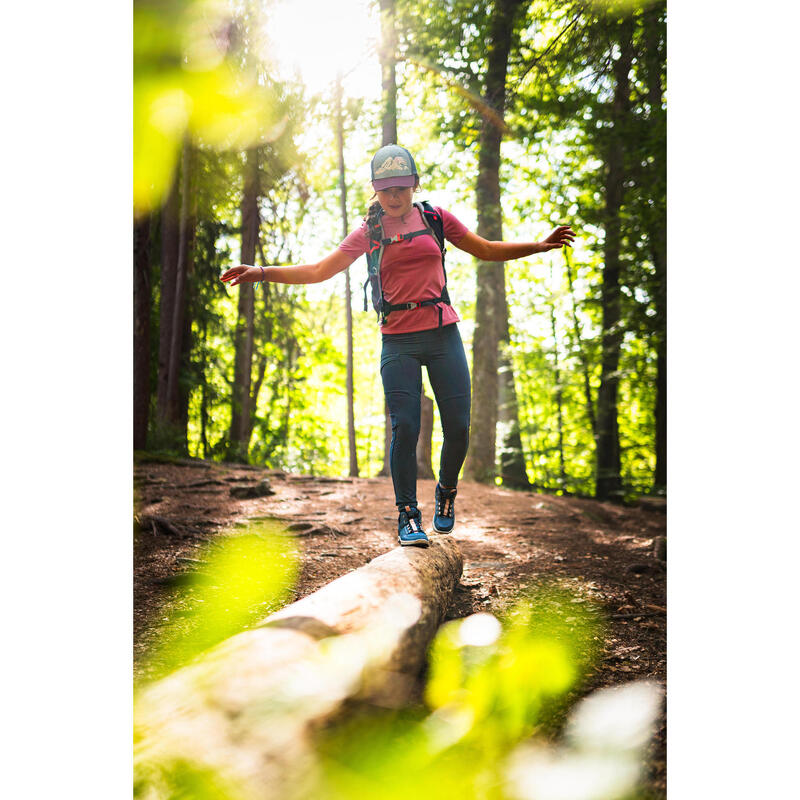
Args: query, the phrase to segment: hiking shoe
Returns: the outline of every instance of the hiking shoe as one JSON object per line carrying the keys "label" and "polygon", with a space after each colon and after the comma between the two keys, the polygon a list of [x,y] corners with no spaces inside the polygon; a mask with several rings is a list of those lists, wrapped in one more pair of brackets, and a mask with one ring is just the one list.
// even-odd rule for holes
{"label": "hiking shoe", "polygon": [[436,532],[446,534],[452,532],[455,523],[454,500],[457,493],[457,489],[445,489],[437,482],[435,493],[435,510],[433,520],[433,527]]}
{"label": "hiking shoe", "polygon": [[429,541],[424,531],[421,526],[421,514],[417,507],[406,506],[404,510],[400,510],[398,524],[398,539],[401,546],[413,546],[428,547]]}

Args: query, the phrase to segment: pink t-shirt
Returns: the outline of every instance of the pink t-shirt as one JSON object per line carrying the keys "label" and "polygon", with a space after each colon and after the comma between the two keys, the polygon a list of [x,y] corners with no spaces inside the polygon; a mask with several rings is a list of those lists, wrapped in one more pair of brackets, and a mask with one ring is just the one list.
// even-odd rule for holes
{"label": "pink t-shirt", "polygon": [[[424,235],[385,246],[381,264],[381,279],[384,296],[389,303],[400,303],[426,300],[440,296],[445,283],[439,248],[434,236]],[[437,328],[439,323],[439,308],[442,308],[442,325],[460,322],[459,318],[452,306],[440,303],[408,310],[392,311],[381,329],[383,333],[404,333]],[[385,237],[417,231],[426,228],[419,211],[415,206],[405,219],[383,215],[382,219]],[[366,254],[368,247],[367,223],[363,222],[360,228],[350,233],[338,247],[354,259]],[[454,215],[438,207],[433,207],[442,216],[445,238],[456,245],[469,230]]]}

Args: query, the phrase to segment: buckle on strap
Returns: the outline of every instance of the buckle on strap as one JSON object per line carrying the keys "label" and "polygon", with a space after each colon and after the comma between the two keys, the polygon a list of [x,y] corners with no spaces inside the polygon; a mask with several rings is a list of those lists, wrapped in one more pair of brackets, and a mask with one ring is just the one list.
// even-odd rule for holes
{"label": "buckle on strap", "polygon": [[409,310],[414,309],[422,305],[418,302],[410,302],[405,304],[408,311]]}

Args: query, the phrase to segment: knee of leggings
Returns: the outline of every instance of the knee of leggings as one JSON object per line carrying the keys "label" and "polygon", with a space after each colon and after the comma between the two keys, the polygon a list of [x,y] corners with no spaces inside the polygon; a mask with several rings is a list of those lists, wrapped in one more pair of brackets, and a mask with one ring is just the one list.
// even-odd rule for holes
{"label": "knee of leggings", "polygon": [[413,414],[401,414],[392,415],[392,427],[395,434],[396,438],[405,441],[411,440],[415,441],[418,438],[420,426],[419,420],[415,418]]}
{"label": "knee of leggings", "polygon": [[443,422],[443,433],[445,438],[451,441],[464,441],[468,440],[469,434],[469,428],[470,424],[468,415],[453,418]]}

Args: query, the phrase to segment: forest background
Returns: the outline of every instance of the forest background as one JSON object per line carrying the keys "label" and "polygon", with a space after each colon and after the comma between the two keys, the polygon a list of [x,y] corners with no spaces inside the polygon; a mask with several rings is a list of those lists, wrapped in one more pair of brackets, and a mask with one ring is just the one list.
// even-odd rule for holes
{"label": "forest background", "polygon": [[[448,284],[459,314],[473,380],[471,448],[464,475],[485,482],[612,499],[666,491],[666,11],[664,2],[445,2],[429,5],[403,0],[237,4],[178,0],[168,3],[136,3],[134,19],[135,280],[134,447],[216,460],[244,461],[311,474],[388,474],[389,429],[377,365],[381,340],[373,312],[362,313],[362,261],[320,286],[248,285],[232,290],[219,283],[218,274],[232,264],[310,263],[330,251],[359,223],[370,200],[368,160],[380,144],[396,140],[411,150],[421,168],[422,194],[489,239],[538,240],[564,222],[579,233],[575,249],[500,265],[480,263],[451,246],[447,258]],[[419,474],[430,477],[440,429],[426,379]]]}
{"label": "forest background", "polygon": [[[784,233],[798,213],[797,162],[790,157],[788,132],[795,128],[794,44],[800,8],[766,0],[756,9],[673,2],[670,7],[669,244],[673,257],[670,274],[670,629],[670,786],[676,795],[780,796],[793,779],[796,690],[789,623],[794,605],[798,539],[786,532],[794,514],[790,491],[775,491],[796,468],[800,440],[791,357],[800,278]],[[99,797],[129,790],[131,710],[130,510],[132,501],[131,428],[131,365],[132,15],[121,5],[92,1],[49,6],[18,4],[7,10],[8,40],[0,55],[7,76],[3,211],[8,231],[6,263],[25,279],[8,285],[8,297],[25,292],[19,303],[8,301],[2,324],[8,381],[5,447],[12,469],[7,479],[5,558],[13,566],[0,587],[7,634],[22,654],[8,661],[6,718],[18,735],[10,742],[6,786],[55,794],[69,783]],[[80,657],[54,659],[53,653],[77,653]],[[92,747],[92,769],[86,770],[87,746]]]}

